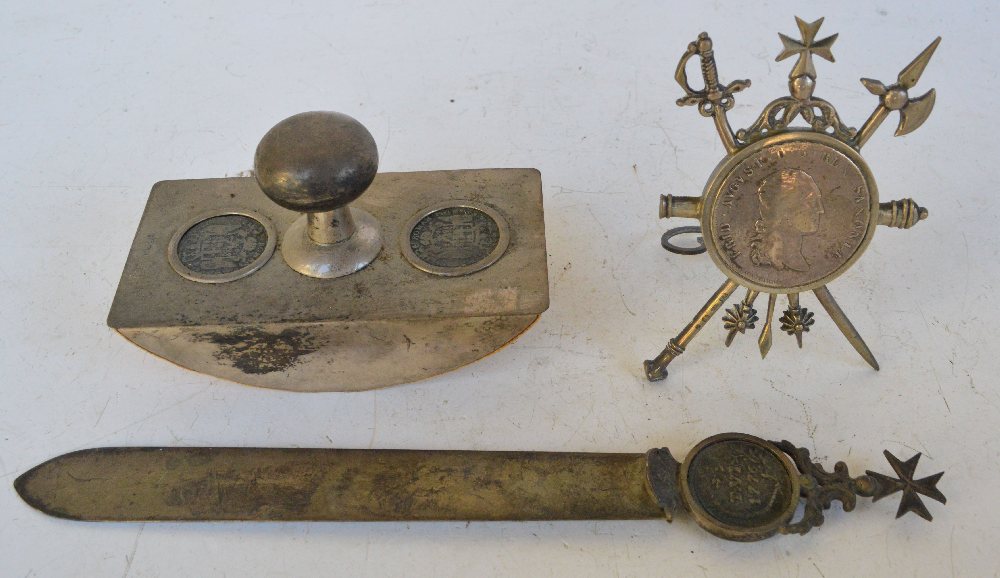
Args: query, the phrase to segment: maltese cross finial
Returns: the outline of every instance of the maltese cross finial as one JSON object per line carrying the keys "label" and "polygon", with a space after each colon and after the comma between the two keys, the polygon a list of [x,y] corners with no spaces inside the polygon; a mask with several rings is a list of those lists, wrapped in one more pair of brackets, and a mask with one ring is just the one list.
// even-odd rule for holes
{"label": "maltese cross finial", "polygon": [[929,521],[933,520],[932,516],[920,497],[921,494],[942,503],[946,503],[946,497],[935,486],[942,476],[943,472],[917,480],[913,479],[917,465],[922,454],[918,453],[905,462],[901,461],[887,450],[883,453],[898,477],[894,478],[876,472],[866,471],[867,475],[876,480],[875,491],[872,497],[873,502],[902,490],[903,493],[896,517],[899,518],[910,511]]}
{"label": "maltese cross finial", "polygon": [[779,33],[783,46],[782,52],[777,56],[776,61],[780,61],[794,55],[798,55],[798,60],[788,77],[793,78],[805,75],[815,80],[817,75],[812,60],[813,54],[825,59],[830,62],[834,62],[831,47],[837,38],[838,33],[818,41],[814,39],[824,19],[820,18],[813,22],[807,23],[797,16],[796,20],[802,40],[796,40]]}

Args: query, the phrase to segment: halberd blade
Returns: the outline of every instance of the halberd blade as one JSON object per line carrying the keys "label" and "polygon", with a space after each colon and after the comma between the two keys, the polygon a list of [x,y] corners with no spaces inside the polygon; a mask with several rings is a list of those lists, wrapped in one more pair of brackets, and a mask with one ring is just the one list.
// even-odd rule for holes
{"label": "halberd blade", "polygon": [[887,91],[887,87],[882,82],[875,79],[861,78],[861,82],[870,93],[879,96],[884,95]]}
{"label": "halberd blade", "polygon": [[932,112],[935,103],[936,95],[935,89],[931,89],[929,92],[918,98],[910,99],[906,106],[900,109],[900,120],[894,136],[901,136],[913,132],[923,124]]}
{"label": "halberd blade", "polygon": [[923,72],[941,41],[941,37],[938,37],[927,47],[909,64],[900,72],[897,79],[899,84],[904,88],[909,89],[916,85]]}

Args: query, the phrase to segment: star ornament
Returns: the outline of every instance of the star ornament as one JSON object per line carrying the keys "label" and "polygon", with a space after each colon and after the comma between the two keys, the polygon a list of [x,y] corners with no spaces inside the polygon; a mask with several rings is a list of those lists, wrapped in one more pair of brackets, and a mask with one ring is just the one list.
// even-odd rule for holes
{"label": "star ornament", "polygon": [[825,18],[821,18],[808,24],[800,18],[796,17],[796,22],[801,34],[801,40],[796,40],[779,33],[779,37],[783,44],[783,51],[776,57],[776,61],[780,61],[794,55],[798,55],[798,61],[788,77],[793,78],[805,75],[815,80],[817,75],[812,60],[813,54],[833,63],[834,59],[831,49],[839,34],[832,35],[818,41],[814,38]]}
{"label": "star ornament", "polygon": [[745,333],[747,329],[754,329],[756,323],[759,319],[754,308],[747,303],[735,304],[727,310],[723,319],[724,323],[724,327],[728,332],[726,340],[726,347],[730,346],[737,333],[741,334]]}
{"label": "star ornament", "polygon": [[901,461],[887,450],[883,453],[898,477],[894,478],[875,472],[869,471],[865,472],[876,481],[875,491],[872,497],[873,502],[902,490],[903,494],[897,513],[897,519],[910,511],[931,522],[932,516],[920,498],[920,494],[945,504],[947,498],[935,487],[945,472],[940,472],[931,476],[917,480],[913,479],[916,468],[922,454],[918,453],[905,462]]}
{"label": "star ornament", "polygon": [[813,312],[803,307],[790,307],[779,320],[781,324],[781,329],[789,335],[795,335],[800,349],[802,346],[802,337],[804,332],[808,332],[815,321]]}

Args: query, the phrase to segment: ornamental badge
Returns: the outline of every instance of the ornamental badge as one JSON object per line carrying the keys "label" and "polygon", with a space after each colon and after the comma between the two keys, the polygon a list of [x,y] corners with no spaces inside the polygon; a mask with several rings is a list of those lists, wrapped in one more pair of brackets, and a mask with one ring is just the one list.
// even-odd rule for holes
{"label": "ornamental badge", "polygon": [[[767,307],[758,343],[762,358],[771,347],[777,296],[787,295],[787,308],[779,320],[781,330],[796,337],[799,347],[814,321],[814,314],[800,305],[799,294],[811,291],[856,351],[877,371],[877,360],[829,291],[828,284],[851,267],[868,247],[879,225],[907,229],[928,216],[928,211],[909,198],[881,203],[874,177],[859,151],[893,110],[900,112],[896,136],[906,135],[921,126],[934,108],[935,90],[911,99],[908,91],[915,86],[941,40],[937,38],[898,74],[897,82],[888,86],[877,80],[861,78],[862,85],[880,100],[876,108],[858,130],[845,125],[831,103],[814,95],[817,77],[813,56],[834,62],[831,49],[838,35],[816,38],[823,19],[808,23],[796,17],[800,40],[779,34],[783,47],[776,60],[797,57],[788,80],[789,95],[770,102],[750,127],[733,132],[726,114],[734,106],[734,94],[750,86],[750,80],[737,80],[723,86],[719,81],[711,37],[702,32],[682,56],[674,76],[686,94],[676,102],[681,106],[696,106],[701,115],[712,118],[728,155],[714,169],[700,197],[661,195],[660,218],[682,217],[699,219],[699,227],[679,227],[666,231],[661,242],[667,251],[687,255],[707,252],[727,279],[692,320],[657,356],[644,364],[647,378],[654,381],[667,377],[667,367],[739,287],[747,289],[744,297],[725,312],[726,346],[760,321],[754,305],[759,295],[768,294]],[[705,88],[696,91],[688,82],[687,64],[697,55]],[[672,241],[678,234],[699,232],[699,248],[676,246]]]}

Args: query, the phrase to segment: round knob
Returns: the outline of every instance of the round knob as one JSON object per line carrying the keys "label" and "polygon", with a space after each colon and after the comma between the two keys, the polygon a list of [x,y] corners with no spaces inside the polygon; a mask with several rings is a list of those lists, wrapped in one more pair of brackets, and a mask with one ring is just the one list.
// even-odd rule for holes
{"label": "round knob", "polygon": [[297,114],[282,121],[269,130],[260,142],[256,150],[254,163],[256,179],[263,192],[276,203],[286,208],[302,212],[323,212],[340,208],[360,197],[375,177],[378,166],[378,151],[373,137],[363,125],[352,117],[336,112],[316,111]]}
{"label": "round knob", "polygon": [[284,232],[280,248],[283,258],[292,269],[307,276],[322,278],[334,278],[360,271],[375,259],[382,247],[378,223],[367,211],[346,206],[361,196],[375,178],[378,164],[378,152],[373,137],[361,123],[346,115],[334,112],[317,111],[298,114],[277,123],[261,140],[256,150],[254,163],[256,180],[262,191],[281,207],[306,213],[290,224]]}

